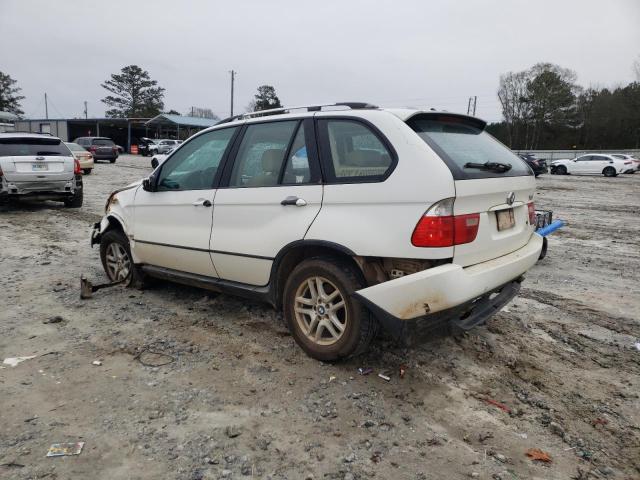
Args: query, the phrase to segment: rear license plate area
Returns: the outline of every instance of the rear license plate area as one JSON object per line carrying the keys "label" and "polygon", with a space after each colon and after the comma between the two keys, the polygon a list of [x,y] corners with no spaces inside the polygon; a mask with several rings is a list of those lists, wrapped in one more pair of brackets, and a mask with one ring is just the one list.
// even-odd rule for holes
{"label": "rear license plate area", "polygon": [[32,164],[32,171],[47,171],[48,169],[48,165],[46,164]]}
{"label": "rear license plate area", "polygon": [[498,231],[507,230],[515,226],[515,220],[514,211],[511,207],[511,209],[496,211],[497,227]]}

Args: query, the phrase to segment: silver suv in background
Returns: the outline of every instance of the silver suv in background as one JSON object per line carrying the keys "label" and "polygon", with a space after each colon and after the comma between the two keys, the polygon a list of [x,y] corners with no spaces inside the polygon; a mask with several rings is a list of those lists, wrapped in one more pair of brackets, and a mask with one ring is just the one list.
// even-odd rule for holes
{"label": "silver suv in background", "polygon": [[0,203],[13,199],[52,200],[63,201],[66,207],[81,207],[83,202],[83,185],[80,164],[74,157],[68,147],[58,138],[46,134],[24,133],[0,133]]}

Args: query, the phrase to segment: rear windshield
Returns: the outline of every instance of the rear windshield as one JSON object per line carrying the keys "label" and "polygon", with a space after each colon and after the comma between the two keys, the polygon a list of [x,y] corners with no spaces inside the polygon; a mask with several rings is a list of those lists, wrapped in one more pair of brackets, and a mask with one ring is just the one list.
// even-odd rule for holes
{"label": "rear windshield", "polygon": [[[443,160],[448,166],[456,180],[468,179],[533,175],[532,171],[524,161],[482,129],[463,118],[451,116],[425,116],[416,116],[409,120],[408,124]],[[488,163],[493,164],[511,165],[507,171],[497,171],[506,169],[488,169],[481,166]]]}
{"label": "rear windshield", "polygon": [[114,142],[112,140],[108,139],[94,139],[92,142],[93,145],[98,145],[113,146],[114,144]]}
{"label": "rear windshield", "polygon": [[0,139],[0,156],[72,156],[70,150],[58,139],[9,138],[5,139]]}
{"label": "rear windshield", "polygon": [[82,152],[86,152],[86,149],[79,145],[75,143],[65,143],[66,146],[72,151]]}

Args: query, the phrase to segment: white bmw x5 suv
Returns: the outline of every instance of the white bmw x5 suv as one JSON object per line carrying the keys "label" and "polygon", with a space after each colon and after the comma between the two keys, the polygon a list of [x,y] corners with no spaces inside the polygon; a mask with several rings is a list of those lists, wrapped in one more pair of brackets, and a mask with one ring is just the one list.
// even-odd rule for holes
{"label": "white bmw x5 suv", "polygon": [[465,330],[483,322],[517,294],[523,274],[538,261],[544,239],[535,233],[534,175],[524,162],[484,131],[485,121],[468,116],[430,111],[381,109],[368,104],[352,103],[257,112],[228,119],[186,140],[147,179],[110,194],[104,219],[93,228],[92,244],[99,243],[102,262],[109,279],[139,286],[150,276],[263,300],[282,310],[294,338],[309,355],[320,360],[335,360],[364,351],[380,324],[399,339],[410,341],[435,325],[452,322]]}

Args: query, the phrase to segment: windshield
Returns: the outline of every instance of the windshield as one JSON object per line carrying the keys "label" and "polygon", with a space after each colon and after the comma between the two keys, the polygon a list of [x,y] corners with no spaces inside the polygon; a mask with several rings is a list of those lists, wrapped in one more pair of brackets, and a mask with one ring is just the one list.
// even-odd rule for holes
{"label": "windshield", "polygon": [[8,138],[6,139],[0,139],[0,156],[72,156],[68,148],[58,139],[19,138]]}
{"label": "windshield", "polygon": [[94,139],[92,142],[93,145],[102,145],[111,146],[115,145],[113,141],[109,139]]}
{"label": "windshield", "polygon": [[[409,120],[408,124],[443,160],[448,166],[456,180],[495,177],[533,175],[532,171],[524,161],[482,129],[461,117],[441,115],[419,115]],[[483,168],[484,164],[492,168]]]}
{"label": "windshield", "polygon": [[623,160],[627,159],[627,156],[620,154],[613,154],[612,156],[615,158],[619,159],[623,159]]}

